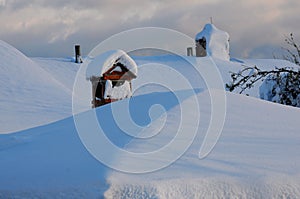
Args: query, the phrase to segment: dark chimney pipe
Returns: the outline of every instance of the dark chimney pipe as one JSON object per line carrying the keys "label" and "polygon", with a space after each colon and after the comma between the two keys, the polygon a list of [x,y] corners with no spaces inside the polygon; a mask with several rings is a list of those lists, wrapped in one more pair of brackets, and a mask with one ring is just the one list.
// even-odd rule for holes
{"label": "dark chimney pipe", "polygon": [[82,63],[81,53],[80,46],[81,45],[75,45],[75,63]]}

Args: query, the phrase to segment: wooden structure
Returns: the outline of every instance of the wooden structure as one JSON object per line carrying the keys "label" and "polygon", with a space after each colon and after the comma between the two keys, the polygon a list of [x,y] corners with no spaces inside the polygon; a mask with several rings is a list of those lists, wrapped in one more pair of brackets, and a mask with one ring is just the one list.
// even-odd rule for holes
{"label": "wooden structure", "polygon": [[121,86],[126,82],[124,81],[128,81],[130,85],[130,91],[132,91],[131,82],[131,80],[135,79],[136,75],[134,74],[127,68],[122,64],[120,63],[115,63],[115,64],[104,73],[103,73],[101,77],[93,76],[90,79],[90,80],[92,84],[92,107],[95,108],[112,102],[120,100],[121,99],[107,98],[105,95],[106,90],[106,85],[107,81],[111,81],[112,83],[112,88]]}

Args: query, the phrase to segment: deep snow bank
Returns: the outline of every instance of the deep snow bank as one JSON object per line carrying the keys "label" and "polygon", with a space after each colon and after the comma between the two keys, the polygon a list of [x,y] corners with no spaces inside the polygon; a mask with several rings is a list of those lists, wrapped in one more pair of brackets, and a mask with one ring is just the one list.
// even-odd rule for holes
{"label": "deep snow bank", "polygon": [[[157,172],[141,175],[130,175],[114,171],[109,175],[108,180],[110,187],[105,193],[106,198],[138,198],[142,196],[150,198],[253,198],[298,198],[300,194],[300,166],[299,152],[300,135],[298,130],[300,125],[297,119],[300,115],[300,110],[295,108],[272,103],[245,96],[227,93],[228,106],[225,125],[218,143],[211,153],[204,159],[200,160],[198,156],[205,132],[209,124],[210,118],[209,96],[207,92],[198,94],[201,112],[201,121],[199,127],[198,135],[189,149],[180,159],[168,167]],[[157,137],[149,140],[145,143],[138,140],[133,140],[126,146],[126,150],[143,151],[152,151],[166,144],[174,136],[172,132],[162,130]],[[176,121],[176,116],[181,117],[175,106],[169,113],[175,117],[172,121]],[[152,133],[151,129],[143,133]],[[189,104],[189,99],[183,102]],[[158,157],[157,161],[164,161]]]}
{"label": "deep snow bank", "polygon": [[[89,154],[81,143],[71,118],[48,125],[8,135],[0,135],[0,177],[0,197],[15,197],[30,198],[34,197],[51,198],[96,198],[104,196],[108,198],[197,198],[201,197],[230,198],[235,197],[246,198],[250,197],[257,198],[273,197],[278,198],[300,198],[300,161],[299,157],[300,145],[299,123],[300,109],[275,104],[253,98],[227,93],[228,107],[225,125],[219,141],[210,155],[201,161],[198,157],[199,149],[210,120],[209,92],[204,92],[197,95],[200,103],[201,119],[197,136],[189,150],[178,160],[170,166],[157,172],[147,174],[133,175],[121,173],[109,169],[98,162]],[[164,92],[136,96],[131,108],[133,119],[142,126],[147,126],[149,119],[148,111],[151,106],[161,101],[166,110],[169,120],[156,139],[156,136],[142,142],[135,140],[120,130],[112,118],[110,106],[104,106],[97,109],[97,114],[101,120],[101,125],[107,130],[109,139],[118,146],[130,151],[149,151],[165,145],[173,136],[174,122],[180,119],[179,106],[172,93]],[[154,122],[154,126],[145,129],[144,133],[152,134],[152,130],[162,124]],[[115,102],[121,106],[126,104],[126,100]],[[191,104],[188,98],[181,103]],[[116,158],[115,154],[111,154],[111,158]],[[155,161],[164,161],[158,157]]]}
{"label": "deep snow bank", "polygon": [[70,115],[71,111],[71,107],[70,103],[71,97],[71,90],[55,79],[47,72],[40,67],[34,62],[19,51],[5,42],[0,41],[0,56],[1,60],[0,65],[0,99],[1,105],[0,124],[0,133],[11,132],[40,125],[64,118]]}
{"label": "deep snow bank", "polygon": [[[169,167],[154,173],[139,175],[129,175],[113,171],[99,163],[89,154],[81,143],[76,131],[72,118],[8,135],[0,135],[0,198],[96,198],[104,195],[108,197],[125,198],[196,198],[203,197],[230,198],[235,197],[248,198],[300,198],[299,172],[300,164],[299,109],[279,105],[248,97],[228,93],[227,119],[220,140],[210,155],[204,160],[198,160],[198,153],[210,120],[210,104],[208,92],[197,94],[200,104],[201,118],[198,135],[190,149],[177,161]],[[11,46],[1,42],[0,53],[3,60],[0,64],[1,76],[0,94],[1,104],[1,128],[7,127],[7,129],[26,128],[55,120],[69,114],[71,103],[69,94],[72,82],[69,78],[65,79],[63,73],[70,75],[68,67],[74,67],[72,63],[64,62],[65,69],[52,67],[52,63],[61,64],[61,60],[29,59]],[[103,128],[107,130],[107,136],[118,146],[134,152],[150,151],[163,146],[170,141],[180,116],[179,109],[180,103],[172,98],[173,93],[169,92],[152,93],[155,89],[148,87],[130,99],[133,103],[131,116],[139,125],[146,126],[151,120],[148,111],[152,104],[162,104],[170,117],[160,134],[142,142],[133,139],[121,131],[113,120],[109,106],[101,107],[96,111]],[[169,65],[189,79],[193,88],[205,88],[205,83],[190,64],[177,56],[160,56],[156,57],[143,57],[135,58],[139,66],[150,62]],[[231,62],[214,59],[224,81],[230,81],[229,71],[238,71],[244,65],[267,67],[284,67],[292,63],[278,60],[238,60]],[[154,130],[161,129],[160,119],[156,114],[154,125],[146,129],[143,133],[152,135]],[[139,75],[140,79],[148,76],[151,80],[155,74],[160,79],[165,77],[157,72],[144,73],[141,68]],[[207,58],[193,58],[189,61],[198,61],[202,64],[209,63]],[[251,91],[251,96],[259,95],[256,87]],[[116,154],[108,154],[117,161],[122,161]],[[116,102],[120,107],[129,100]],[[190,102],[187,98],[184,102],[188,106]],[[36,63],[44,65],[42,70]],[[155,161],[165,161],[158,157]],[[101,117],[106,114],[110,117]]]}
{"label": "deep snow bank", "polygon": [[79,70],[80,64],[75,63],[73,59],[69,58],[31,58],[32,62],[33,61],[39,66],[46,71],[56,80],[62,84],[71,91],[73,90],[73,86],[76,76],[77,71]]}
{"label": "deep snow bank", "polygon": [[[1,41],[0,44],[0,56],[1,60],[0,65],[0,79],[1,85],[0,96],[2,113],[0,116],[0,125],[1,123],[0,133],[8,133],[40,125],[64,118],[71,115],[71,108],[72,104],[71,95],[75,78],[80,65],[72,63],[71,59],[53,58],[34,58],[30,59],[13,47]],[[134,57],[134,60],[137,64],[139,68],[139,75],[137,79],[133,81],[134,96],[145,93],[149,93],[159,88],[148,86],[144,88],[139,88],[139,80],[145,81],[146,80],[154,82],[158,79],[165,79],[166,74],[155,70],[145,70],[145,69],[154,67],[158,64],[165,65],[176,70],[188,80],[193,88],[206,88],[205,82],[201,76],[186,59],[194,63],[196,62],[200,63],[201,67],[210,63],[210,59],[206,57],[202,58],[188,57],[183,58],[179,56],[165,55],[167,56],[139,57]],[[237,71],[246,66],[252,66],[256,65],[263,69],[270,69],[275,67],[284,67],[288,66],[295,67],[297,66],[287,61],[279,60],[235,60],[231,62],[218,59],[213,59],[217,68],[218,68],[224,81],[224,85],[230,81],[230,75],[229,71]],[[80,102],[86,106],[90,107],[91,95],[91,86],[90,82],[86,81],[87,100]],[[245,93],[255,97],[259,97],[259,82],[254,88]],[[99,73],[101,72],[101,66],[95,68]]]}

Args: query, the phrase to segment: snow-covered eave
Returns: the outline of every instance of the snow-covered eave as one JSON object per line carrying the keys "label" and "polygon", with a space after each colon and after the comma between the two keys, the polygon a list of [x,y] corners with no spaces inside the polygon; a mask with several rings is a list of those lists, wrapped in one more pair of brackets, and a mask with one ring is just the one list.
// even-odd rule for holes
{"label": "snow-covered eave", "polygon": [[137,76],[137,65],[133,59],[125,52],[121,50],[111,50],[99,55],[92,59],[90,63],[88,65],[86,73],[86,78],[89,79],[94,76],[95,77],[99,77],[101,76],[110,69],[112,68],[115,63],[120,63],[124,65],[130,72],[136,76]]}

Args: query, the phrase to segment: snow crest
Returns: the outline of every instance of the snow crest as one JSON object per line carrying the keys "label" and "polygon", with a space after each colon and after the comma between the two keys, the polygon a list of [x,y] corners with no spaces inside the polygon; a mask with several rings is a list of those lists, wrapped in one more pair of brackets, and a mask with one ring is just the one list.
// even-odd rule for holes
{"label": "snow crest", "polygon": [[45,124],[67,117],[71,115],[71,104],[67,102],[71,101],[71,95],[72,91],[59,81],[43,69],[36,63],[15,48],[0,40],[0,56],[1,60],[0,65],[0,100],[1,104],[0,125],[0,133],[7,133]]}

